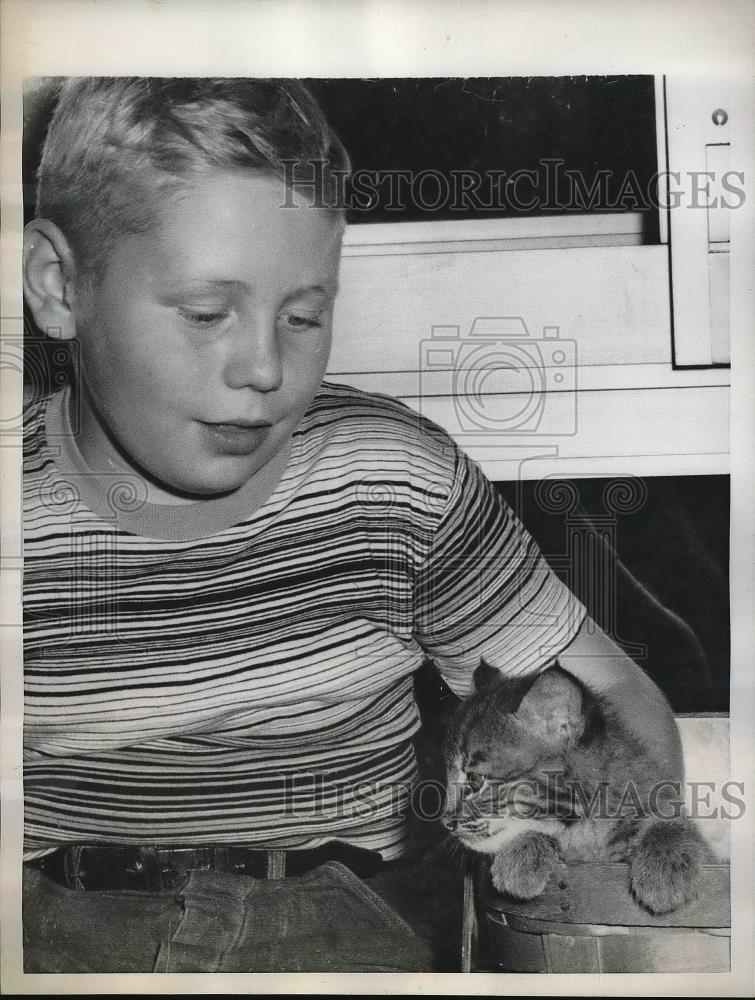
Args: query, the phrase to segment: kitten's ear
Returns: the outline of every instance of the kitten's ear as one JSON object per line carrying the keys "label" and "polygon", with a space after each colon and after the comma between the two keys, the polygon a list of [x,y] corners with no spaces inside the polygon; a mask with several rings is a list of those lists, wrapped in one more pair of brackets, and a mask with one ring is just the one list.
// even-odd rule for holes
{"label": "kitten's ear", "polygon": [[578,682],[558,666],[547,670],[540,674],[522,700],[517,715],[547,738],[561,744],[574,743],[582,734],[585,727],[583,708],[582,690]]}
{"label": "kitten's ear", "polygon": [[496,669],[490,666],[482,659],[480,664],[476,669],[473,678],[476,692],[481,692],[499,685],[503,682],[502,674]]}

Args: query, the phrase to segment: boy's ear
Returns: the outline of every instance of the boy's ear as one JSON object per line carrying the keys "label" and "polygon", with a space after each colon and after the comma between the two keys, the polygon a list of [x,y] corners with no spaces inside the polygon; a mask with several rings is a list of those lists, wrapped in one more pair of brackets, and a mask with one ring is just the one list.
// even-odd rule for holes
{"label": "boy's ear", "polygon": [[39,329],[49,336],[58,339],[73,339],[76,334],[75,309],[75,266],[72,251],[62,231],[50,220],[38,219],[29,223],[24,230],[23,272],[24,296]]}

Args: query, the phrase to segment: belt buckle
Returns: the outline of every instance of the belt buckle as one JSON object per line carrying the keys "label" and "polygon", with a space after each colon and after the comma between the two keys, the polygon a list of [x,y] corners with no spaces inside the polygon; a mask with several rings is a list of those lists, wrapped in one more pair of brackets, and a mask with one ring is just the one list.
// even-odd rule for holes
{"label": "belt buckle", "polygon": [[[195,848],[154,849],[154,856],[158,866],[160,888],[167,889],[174,889],[187,877],[191,871],[211,871],[217,868],[216,848],[209,846],[200,846]],[[183,856],[187,857],[186,862],[182,863]]]}

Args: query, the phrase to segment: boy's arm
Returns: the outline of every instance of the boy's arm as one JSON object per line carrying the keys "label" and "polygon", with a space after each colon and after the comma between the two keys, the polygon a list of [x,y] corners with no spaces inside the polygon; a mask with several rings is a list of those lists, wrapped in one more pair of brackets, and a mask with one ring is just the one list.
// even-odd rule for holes
{"label": "boy's arm", "polygon": [[673,713],[661,691],[644,671],[619,648],[614,641],[589,619],[585,619],[580,631],[568,647],[558,657],[559,665],[577,678],[589,689],[604,697],[617,713],[629,731],[633,733],[653,752],[661,770],[670,780],[683,781],[684,769],[681,742]]}

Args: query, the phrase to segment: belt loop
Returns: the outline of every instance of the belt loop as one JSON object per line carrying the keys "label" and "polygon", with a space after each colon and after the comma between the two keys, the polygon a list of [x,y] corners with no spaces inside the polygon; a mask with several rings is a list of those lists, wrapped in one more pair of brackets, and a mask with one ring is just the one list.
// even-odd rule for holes
{"label": "belt loop", "polygon": [[81,863],[84,847],[80,845],[70,845],[62,849],[62,858],[64,881],[67,887],[79,891],[85,891],[86,887],[81,877],[87,874],[82,868]]}
{"label": "belt loop", "polygon": [[286,850],[269,850],[265,852],[266,854],[266,878],[270,879],[281,878],[285,878],[286,868]]}

